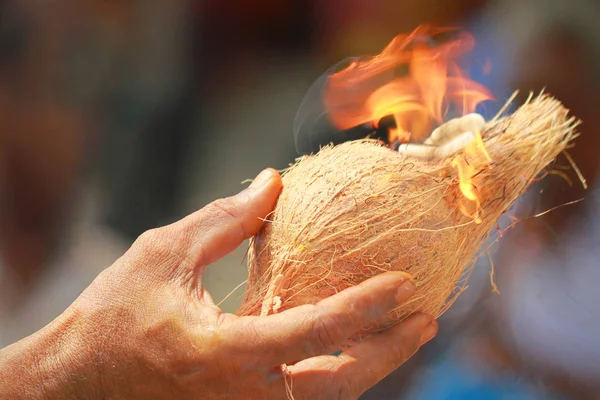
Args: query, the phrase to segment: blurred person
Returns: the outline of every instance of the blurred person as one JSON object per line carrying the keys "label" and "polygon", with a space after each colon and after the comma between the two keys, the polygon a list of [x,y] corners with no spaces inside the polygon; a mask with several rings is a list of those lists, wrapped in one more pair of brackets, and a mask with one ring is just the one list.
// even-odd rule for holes
{"label": "blurred person", "polygon": [[348,339],[406,301],[415,293],[416,287],[408,275],[398,271],[382,274],[312,305],[300,306],[277,314],[260,317],[239,317],[221,312],[202,283],[205,269],[259,231],[265,218],[272,210],[282,189],[281,177],[275,170],[264,170],[249,187],[236,196],[215,201],[199,211],[173,224],[144,233],[121,258],[103,272],[64,313],[42,330],[0,351],[0,397],[14,399],[148,398],[211,399],[283,399],[290,393],[297,399],[355,399],[401,364],[437,333],[437,324],[433,316],[414,314],[388,330],[371,336],[337,355],[330,355],[342,348]]}

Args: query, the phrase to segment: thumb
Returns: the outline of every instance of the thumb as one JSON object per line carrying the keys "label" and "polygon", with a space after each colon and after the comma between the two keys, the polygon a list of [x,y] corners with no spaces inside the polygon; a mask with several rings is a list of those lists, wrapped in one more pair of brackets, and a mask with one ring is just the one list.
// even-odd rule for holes
{"label": "thumb", "polygon": [[267,215],[273,210],[282,188],[281,178],[277,171],[270,169],[266,169],[259,174],[248,188],[234,196],[217,200],[209,204],[200,210],[173,224],[171,228],[186,236],[183,241],[190,244],[186,252],[196,267],[206,266],[216,261],[229,253],[239,246],[243,241],[255,235],[261,228]]}

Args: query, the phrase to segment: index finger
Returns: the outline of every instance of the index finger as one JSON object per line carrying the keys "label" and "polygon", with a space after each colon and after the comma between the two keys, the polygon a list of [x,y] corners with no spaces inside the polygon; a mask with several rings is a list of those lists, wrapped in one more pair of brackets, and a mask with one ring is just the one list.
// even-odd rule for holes
{"label": "index finger", "polygon": [[261,172],[247,189],[234,196],[217,200],[212,202],[198,211],[177,222],[177,228],[185,235],[192,238],[190,252],[196,259],[195,265],[208,265],[218,260],[232,251],[245,240],[256,234],[264,223],[264,219],[273,209],[282,188],[282,180],[278,172],[270,168]]}
{"label": "index finger", "polygon": [[288,364],[319,355],[330,354],[338,349],[352,336],[364,328],[372,324],[412,296],[416,289],[410,275],[402,272],[386,272],[340,292],[313,305],[300,306],[277,314],[264,317],[245,317],[240,320],[243,331],[239,332],[239,338],[251,331],[257,336],[243,342],[253,344],[245,351],[258,352],[275,365],[284,363]]}
{"label": "index finger", "polygon": [[218,260],[232,251],[246,239],[256,234],[264,224],[264,218],[273,210],[282,188],[281,176],[274,169],[267,169],[260,173],[249,187],[236,195],[214,201],[197,211],[178,221],[164,227],[150,230],[141,235],[129,253],[132,257],[144,259],[152,256],[152,265],[158,264],[156,253],[178,256],[177,265],[185,265],[195,269],[204,267]]}

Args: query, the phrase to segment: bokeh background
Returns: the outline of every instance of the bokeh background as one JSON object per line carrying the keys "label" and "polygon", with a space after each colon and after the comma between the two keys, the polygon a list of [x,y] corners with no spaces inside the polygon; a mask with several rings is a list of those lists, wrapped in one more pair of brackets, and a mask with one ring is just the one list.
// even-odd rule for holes
{"label": "bokeh background", "polygon": [[[600,299],[595,289],[600,279],[600,204],[596,185],[600,156],[599,136],[600,4],[594,0],[230,0],[226,1],[2,0],[0,12],[0,348],[45,326],[71,303],[96,275],[121,255],[142,231],[174,221],[215,199],[236,193],[264,167],[284,168],[296,158],[292,128],[294,116],[308,87],[328,68],[345,57],[378,53],[395,35],[425,23],[465,27],[477,37],[476,58],[492,60],[492,70],[485,83],[501,101],[517,88],[525,92],[546,88],[583,120],[582,135],[571,153],[591,186],[584,193],[572,171],[566,171],[573,184],[563,177],[552,177],[535,187],[512,214],[523,221],[507,233],[476,266],[469,290],[441,320],[441,334],[412,360],[366,394],[363,399],[600,399]],[[218,302],[246,279],[244,246],[209,268],[205,283]],[[221,303],[224,310],[235,311],[244,286]],[[585,197],[584,201],[533,219],[537,213]],[[491,260],[500,294],[493,294],[490,278]]]}

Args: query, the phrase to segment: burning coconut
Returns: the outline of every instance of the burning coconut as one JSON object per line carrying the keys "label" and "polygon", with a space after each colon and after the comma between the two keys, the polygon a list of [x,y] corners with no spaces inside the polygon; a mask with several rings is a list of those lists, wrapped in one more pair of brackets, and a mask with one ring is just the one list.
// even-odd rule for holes
{"label": "burning coconut", "polygon": [[[328,119],[340,133],[367,129],[371,134],[384,129],[385,137],[353,140],[325,146],[316,153],[302,157],[283,174],[284,187],[277,205],[261,232],[252,239],[249,254],[249,280],[239,315],[267,315],[322,299],[384,271],[403,270],[413,276],[418,289],[411,301],[391,313],[365,332],[384,329],[418,310],[440,316],[465,288],[465,273],[473,263],[480,248],[504,212],[576,137],[575,129],[578,123],[559,102],[547,95],[532,96],[510,116],[502,116],[505,110],[489,121],[475,113],[477,105],[493,98],[487,89],[471,80],[459,66],[458,59],[474,46],[473,38],[465,33],[441,44],[432,45],[431,38],[445,31],[422,27],[410,34],[397,36],[378,56],[367,59],[354,59],[347,67],[328,75],[322,93]],[[396,76],[397,68],[409,69],[405,76]]]}

